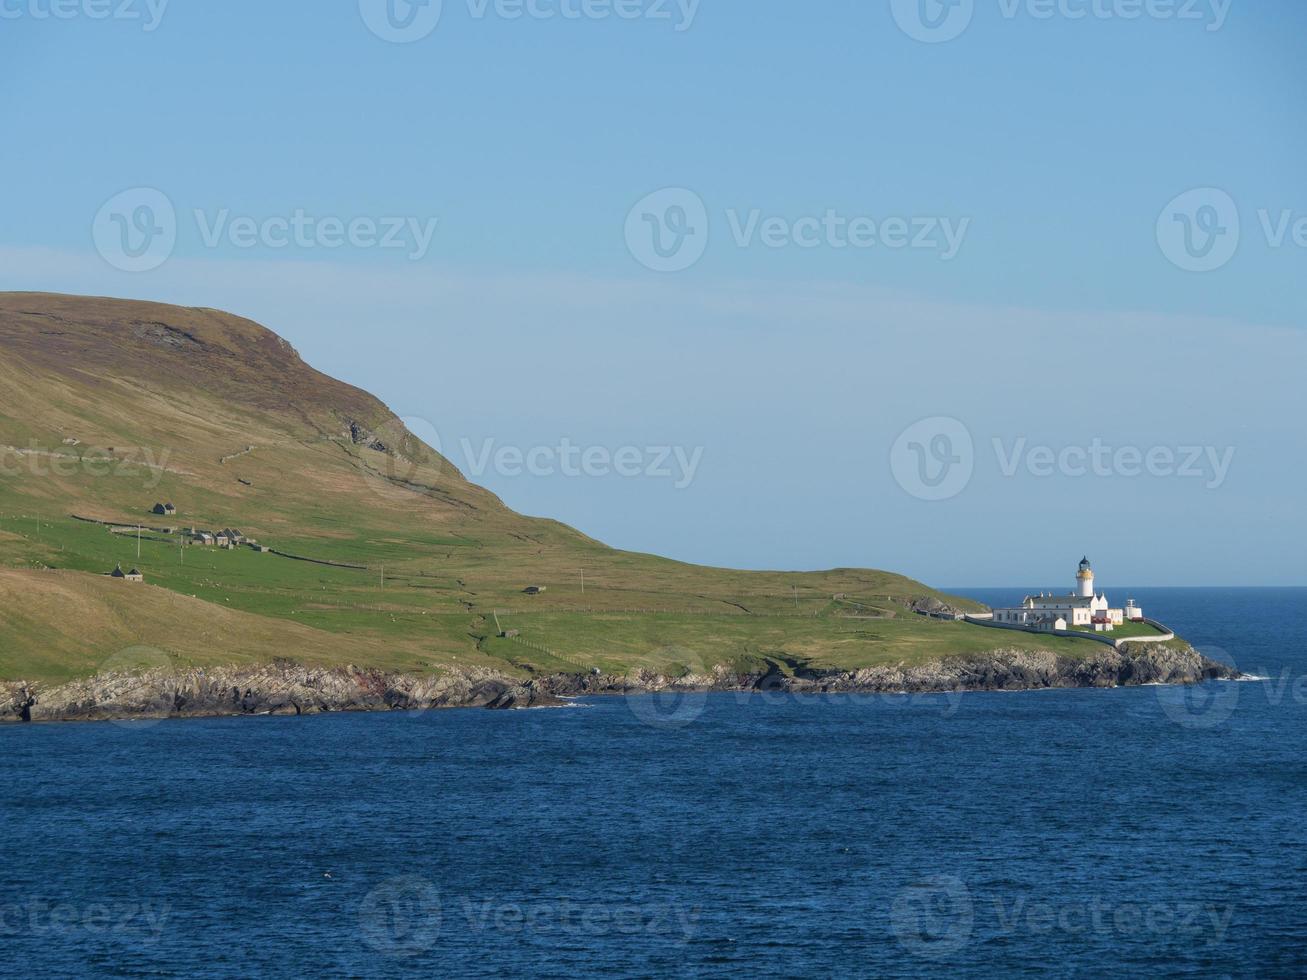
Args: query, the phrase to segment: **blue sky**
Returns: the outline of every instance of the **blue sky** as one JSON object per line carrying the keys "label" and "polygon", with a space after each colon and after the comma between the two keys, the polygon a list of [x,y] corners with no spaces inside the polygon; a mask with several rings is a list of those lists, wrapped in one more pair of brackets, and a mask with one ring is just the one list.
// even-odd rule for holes
{"label": "blue sky", "polygon": [[[371,390],[435,437],[454,462],[522,511],[558,517],[612,544],[722,566],[796,568],[872,564],[944,584],[1058,583],[1087,550],[1107,584],[1307,584],[1290,542],[1303,540],[1305,318],[1307,75],[1299,57],[1307,9],[1242,0],[973,0],[954,9],[887,0],[804,5],[756,0],[619,0],[631,18],[594,18],[608,0],[540,0],[516,19],[511,1],[447,0],[431,33],[403,44],[378,37],[374,0],[299,4],[62,0],[64,17],[49,16],[50,0],[0,3],[0,287],[121,295],[232,309],[282,332],[313,365]],[[105,204],[142,187],[164,196],[175,213],[175,241],[158,267],[127,273],[96,249],[136,212]],[[686,204],[703,250],[681,271],[655,272],[640,228],[672,230],[670,205]],[[401,224],[397,249],[316,237],[323,220]],[[598,464],[573,477],[558,462],[563,443],[610,454],[630,447],[630,477]],[[954,39],[928,44],[909,35],[918,10],[966,25]],[[296,213],[315,222],[304,242],[274,247]],[[1194,243],[1215,227],[1217,250],[1176,254],[1187,224]],[[519,474],[504,447],[547,462]],[[871,244],[850,242],[850,222],[874,229]],[[251,248],[233,230],[243,218],[254,228]]]}

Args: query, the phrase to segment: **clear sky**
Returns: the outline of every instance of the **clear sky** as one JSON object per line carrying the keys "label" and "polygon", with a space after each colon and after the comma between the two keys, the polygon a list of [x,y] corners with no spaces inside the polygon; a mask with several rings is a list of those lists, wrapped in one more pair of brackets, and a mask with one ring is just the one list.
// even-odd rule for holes
{"label": "clear sky", "polygon": [[401,0],[270,3],[265,0],[0,0],[0,287],[128,296],[227,309],[259,320],[288,338],[314,366],[373,391],[470,475],[524,512],[557,517],[611,544],[710,564],[765,568],[884,567],[945,585],[1061,584],[1086,552],[1107,584],[1307,584],[1298,552],[1304,538],[1307,215],[1307,6],[1255,0],[838,0],[451,0],[414,7]]}

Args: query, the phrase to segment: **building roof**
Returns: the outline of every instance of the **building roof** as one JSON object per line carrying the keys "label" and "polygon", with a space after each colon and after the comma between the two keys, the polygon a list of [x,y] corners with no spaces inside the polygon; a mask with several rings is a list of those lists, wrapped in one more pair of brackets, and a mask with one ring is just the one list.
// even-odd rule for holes
{"label": "building roof", "polygon": [[1065,594],[1063,595],[1043,595],[1026,597],[1025,602],[1034,605],[1076,606],[1088,605],[1095,600],[1097,596],[1080,596],[1076,594]]}

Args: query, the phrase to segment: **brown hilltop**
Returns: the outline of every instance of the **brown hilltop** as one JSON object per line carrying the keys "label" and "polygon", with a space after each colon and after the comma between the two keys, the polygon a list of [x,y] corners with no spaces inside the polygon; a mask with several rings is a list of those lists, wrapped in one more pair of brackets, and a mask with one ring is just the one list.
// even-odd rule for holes
{"label": "brown hilltop", "polygon": [[[310,367],[285,339],[251,320],[207,308],[185,308],[150,302],[31,293],[0,294],[0,411],[16,423],[0,445],[57,447],[70,437],[89,449],[134,457],[166,458],[169,471],[205,493],[233,498],[243,496],[239,479],[277,494],[262,504],[274,511],[303,504],[309,487],[326,498],[356,496],[367,487],[385,494],[405,482],[427,488],[425,508],[495,509],[496,498],[465,481],[455,467],[411,434],[383,403],[370,394]],[[412,508],[418,501],[391,495],[390,505]],[[99,498],[114,486],[82,486]],[[365,499],[354,506],[372,507],[387,502]]]}
{"label": "brown hilltop", "polygon": [[335,413],[377,428],[394,417],[374,396],[307,366],[288,341],[253,321],[212,309],[179,307],[149,302],[36,293],[0,293],[0,343],[8,358],[18,359],[33,369],[69,379],[76,384],[94,387],[108,377],[128,379],[165,388],[183,387],[203,391],[251,408],[306,413]]}

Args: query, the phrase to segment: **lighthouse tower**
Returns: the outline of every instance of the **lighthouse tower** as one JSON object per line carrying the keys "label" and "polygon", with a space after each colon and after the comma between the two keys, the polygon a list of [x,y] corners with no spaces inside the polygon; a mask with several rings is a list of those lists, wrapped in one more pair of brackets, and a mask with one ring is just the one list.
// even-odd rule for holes
{"label": "lighthouse tower", "polygon": [[1080,563],[1077,575],[1077,587],[1076,594],[1080,597],[1095,597],[1094,574],[1091,564],[1086,556]]}

